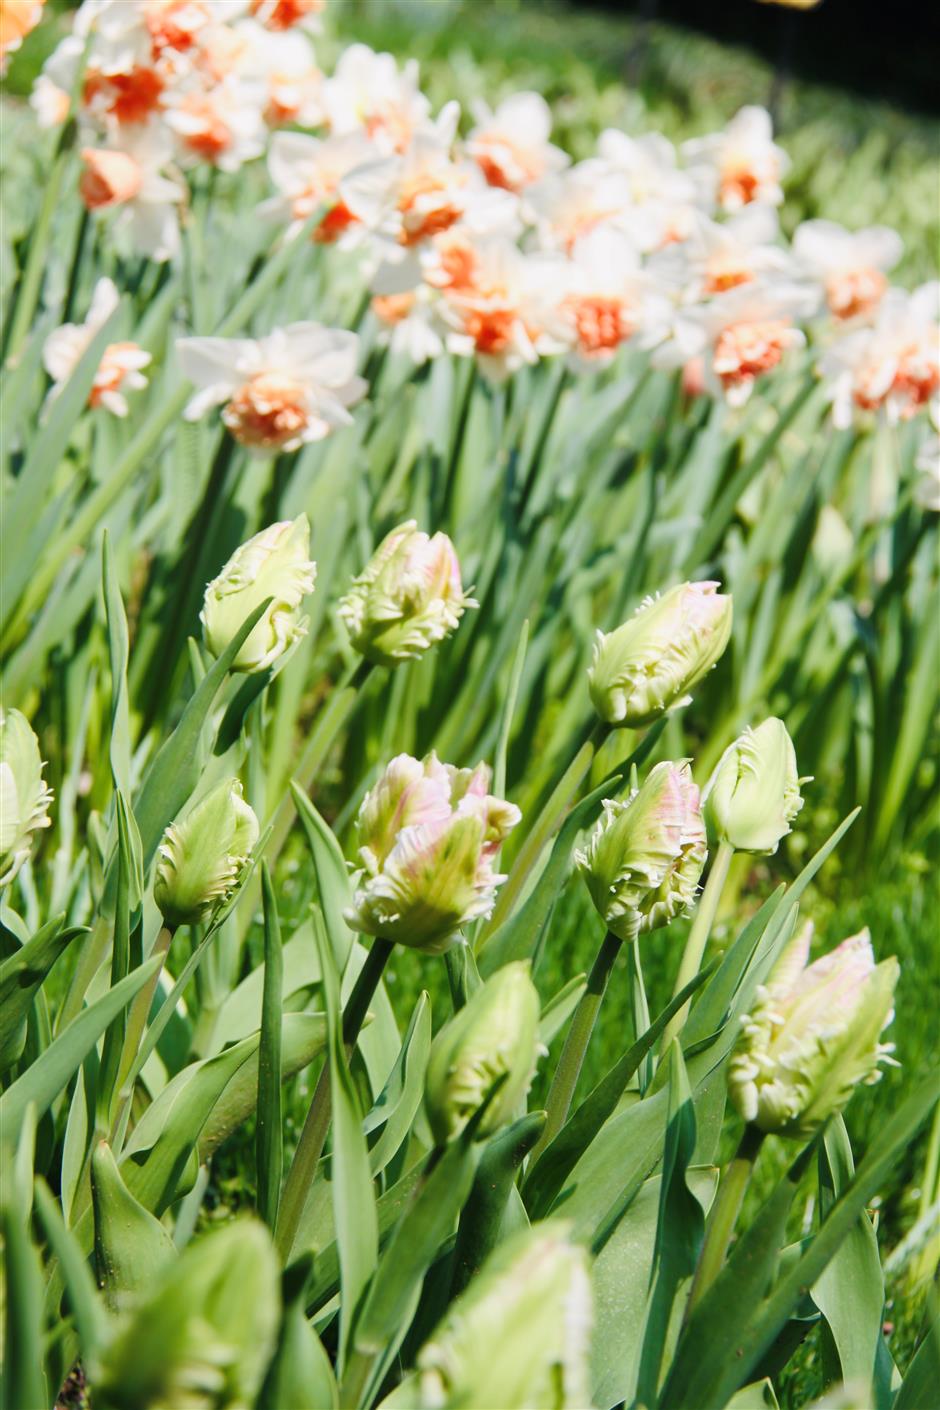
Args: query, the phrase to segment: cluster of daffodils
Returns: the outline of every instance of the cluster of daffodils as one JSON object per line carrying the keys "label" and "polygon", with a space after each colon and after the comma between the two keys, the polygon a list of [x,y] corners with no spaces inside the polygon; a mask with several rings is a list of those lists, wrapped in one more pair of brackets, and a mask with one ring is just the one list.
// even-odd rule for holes
{"label": "cluster of daffodils", "polygon": [[[417,365],[445,353],[474,358],[484,376],[496,381],[545,357],[562,356],[574,370],[603,368],[628,343],[645,351],[657,367],[682,369],[684,389],[744,404],[757,382],[809,341],[837,424],[909,418],[938,400],[940,284],[930,283],[912,293],[888,285],[903,248],[895,231],[882,227],[852,232],[824,219],[805,222],[787,245],[776,220],[789,161],[763,108],[745,107],[721,131],[675,146],[662,135],[604,130],[593,155],[575,164],[551,139],[552,113],[539,93],[516,92],[493,108],[479,100],[465,116],[453,100],[436,113],[420,86],[417,66],[356,43],[343,50],[329,75],[317,68],[312,41],[322,0],[86,0],[36,83],[33,102],[42,123],[63,122],[76,92],[82,162],[81,195],[91,211],[115,210],[136,248],[160,260],[176,255],[189,170],[205,163],[232,174],[248,161],[266,159],[272,193],[257,210],[287,240],[308,231],[314,246],[337,245],[358,262],[382,340]],[[199,408],[225,400],[229,429],[251,447],[291,450],[336,425],[359,395],[349,358],[328,405],[311,409],[308,346],[315,325],[299,323],[252,344],[240,339],[225,354],[216,339],[184,346],[184,370],[203,390]],[[306,238],[297,260],[314,256]]]}

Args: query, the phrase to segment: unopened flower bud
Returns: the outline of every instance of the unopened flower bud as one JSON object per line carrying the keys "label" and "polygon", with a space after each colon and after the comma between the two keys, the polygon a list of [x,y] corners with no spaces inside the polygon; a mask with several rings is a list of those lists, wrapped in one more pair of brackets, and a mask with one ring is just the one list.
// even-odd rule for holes
{"label": "unopened flower bud", "polygon": [[313,591],[317,566],[309,559],[310,533],[306,514],[292,521],[278,522],[259,532],[236,550],[217,578],[207,585],[201,616],[208,648],[216,657],[221,654],[254,609],[270,596],[272,601],[239,649],[232,669],[251,673],[263,671],[275,663],[294,642],[305,634],[307,619],[299,612],[303,597]]}
{"label": "unopened flower bud", "polygon": [[43,766],[37,737],[24,715],[16,709],[0,710],[0,885],[12,881],[30,854],[33,831],[50,826],[48,811],[53,795],[43,780],[42,772]]}
{"label": "unopened flower bud", "polygon": [[193,1241],[158,1275],[155,1288],[124,1318],[117,1322],[111,1341],[104,1349],[100,1370],[95,1379],[95,1410],[139,1410],[146,1406],[170,1410],[238,1410],[254,1404],[275,1343],[280,1312],[280,1279],[276,1255],[265,1227],[256,1220],[240,1218]]}
{"label": "unopened flower bud", "polygon": [[597,633],[589,684],[591,699],[601,719],[611,725],[636,727],[650,723],[675,705],[688,703],[688,692],[715,665],[729,641],[732,617],[732,597],[718,594],[716,582],[683,583],[658,598],[647,599],[627,622],[609,634]]}
{"label": "unopened flower bud", "polygon": [[694,901],[707,854],[706,834],[697,790],[688,761],[659,763],[652,769],[643,784],[624,801],[609,800],[585,850],[576,854],[576,861],[583,873],[593,901],[611,933],[627,941],[642,933],[665,926],[677,916],[688,912]]}
{"label": "unopened flower bud", "polygon": [[741,1030],[729,1068],[730,1098],[740,1115],[763,1131],[808,1138],[832,1114],[842,1109],[858,1082],[873,1083],[881,1076],[879,1061],[888,1060],[894,1045],[881,1043],[878,1038],[893,1016],[893,997],[900,967],[894,957],[875,965],[868,929],[843,941],[835,950],[807,965],[813,926],[807,924],[785,949],[765,985],[759,986],[751,1013],[742,1017]]}
{"label": "unopened flower bud", "polygon": [[718,841],[726,842],[737,851],[759,854],[775,853],[780,840],[791,831],[790,825],[804,804],[799,785],[810,780],[798,777],[794,747],[782,720],[771,717],[753,730],[747,729],[724,753],[703,793],[705,815]]}
{"label": "unopened flower bud", "polygon": [[496,1249],[462,1295],[457,1298],[417,1358],[419,1410],[451,1410],[472,1406],[499,1406],[503,1410],[526,1410],[539,1406],[549,1410],[583,1410],[592,1404],[589,1359],[593,1317],[588,1257],[583,1247],[568,1241],[566,1225],[555,1221],[536,1225],[509,1238]]}
{"label": "unopened flower bud", "polygon": [[353,929],[434,953],[442,953],[456,943],[460,927],[491,912],[498,885],[506,878],[494,872],[495,855],[521,815],[514,805],[487,793],[490,771],[482,763],[471,771],[440,763],[433,751],[423,762],[404,754],[395,757],[363,801],[358,818],[359,852],[362,866],[352,908],[345,915]]}
{"label": "unopened flower bud", "polygon": [[258,818],[243,798],[241,782],[233,778],[224,781],[207,794],[187,815],[167,828],[159,846],[153,896],[168,925],[192,924],[202,919],[232,892],[259,836]]}
{"label": "unopened flower bud", "polygon": [[339,605],[339,613],[347,627],[353,646],[373,663],[390,666],[419,656],[435,643],[443,639],[456,628],[465,609],[478,604],[463,591],[459,562],[452,541],[441,531],[431,537],[417,529],[415,521],[407,521],[389,533]]}
{"label": "unopened flower bud", "polygon": [[426,1107],[434,1138],[441,1146],[460,1133],[499,1081],[503,1079],[476,1133],[481,1138],[491,1134],[512,1119],[515,1109],[528,1090],[535,1069],[538,1047],[539,997],[531,978],[528,960],[505,964],[479,989],[437,1035],[431,1048],[426,1077]]}

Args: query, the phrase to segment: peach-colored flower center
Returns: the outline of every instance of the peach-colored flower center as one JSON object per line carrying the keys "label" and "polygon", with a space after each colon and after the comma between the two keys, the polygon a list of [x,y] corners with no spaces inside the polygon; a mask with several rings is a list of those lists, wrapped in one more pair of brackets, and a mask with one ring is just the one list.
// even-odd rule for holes
{"label": "peach-colored flower center", "polygon": [[251,0],[250,11],[253,16],[261,16],[266,26],[272,30],[285,30],[294,26],[310,14],[322,11],[325,6],[325,0],[273,0]]}
{"label": "peach-colored flower center", "polygon": [[415,295],[413,291],[404,293],[372,297],[372,308],[378,318],[387,325],[393,325],[399,323],[409,315],[415,303]]}
{"label": "peach-colored flower center", "polygon": [[723,330],[716,341],[713,363],[714,370],[725,387],[753,379],[770,370],[778,364],[787,345],[789,326],[785,320],[767,320],[752,323],[733,325]]}
{"label": "peach-colored flower center", "polygon": [[143,18],[150,35],[154,54],[158,57],[165,49],[184,53],[191,48],[195,42],[198,31],[209,23],[211,17],[205,5],[198,0],[147,0],[144,10]]}
{"label": "peach-colored flower center", "polygon": [[748,205],[758,198],[762,182],[760,176],[748,163],[735,161],[727,164],[722,171],[720,182],[720,200],[722,205]]}
{"label": "peach-colored flower center", "polygon": [[113,115],[119,123],[136,123],[145,121],[149,114],[157,108],[165,86],[163,79],[157,71],[147,66],[136,65],[127,73],[118,73],[107,75],[93,69],[87,70],[82,97],[87,105],[100,96],[105,99],[107,111]]}
{"label": "peach-colored flower center", "polygon": [[707,295],[715,295],[753,281],[754,276],[751,271],[729,260],[725,262],[715,261],[709,267],[705,276],[703,292]]}
{"label": "peach-colored flower center", "polygon": [[455,291],[464,291],[475,287],[478,262],[472,243],[454,233],[438,241],[435,246],[436,260],[435,267],[426,272],[426,282],[433,287]]}
{"label": "peach-colored flower center", "polygon": [[590,356],[613,350],[634,331],[622,302],[616,298],[597,296],[592,297],[572,295],[563,300],[563,306],[574,319],[580,351]]}
{"label": "peach-colored flower center", "polygon": [[198,95],[190,95],[181,103],[181,108],[195,123],[194,129],[182,133],[182,139],[186,146],[200,157],[210,161],[216,160],[232,144],[232,131],[208,98]]}
{"label": "peach-colored flower center", "polygon": [[[484,134],[474,140],[474,158],[488,183],[493,186],[515,192],[538,179],[542,172],[543,165],[534,152],[513,142],[511,138],[503,134]],[[506,160],[507,153],[510,159]]]}
{"label": "peach-colored flower center", "polygon": [[484,355],[498,356],[506,351],[513,341],[514,328],[518,317],[517,309],[509,306],[480,306],[466,305],[462,311],[464,331],[473,339],[476,351]]}
{"label": "peach-colored flower center", "polygon": [[95,376],[89,399],[89,406],[96,407],[100,405],[105,394],[118,391],[128,370],[127,357],[139,353],[139,346],[132,342],[127,341],[107,345]]}
{"label": "peach-colored flower center", "polygon": [[258,373],[237,390],[222,413],[224,423],[239,443],[258,448],[277,449],[298,438],[309,424],[309,392],[305,385],[281,373]]}
{"label": "peach-colored flower center", "polygon": [[913,345],[901,352],[897,360],[897,369],[892,383],[885,389],[878,387],[879,370],[876,364],[866,369],[857,377],[852,397],[860,409],[871,411],[879,409],[889,398],[893,399],[902,418],[908,419],[929,402],[940,390],[940,360],[935,353],[933,358],[920,347]]}
{"label": "peach-colored flower center", "polygon": [[403,153],[410,145],[414,132],[414,124],[406,108],[399,104],[383,101],[364,117],[363,124],[366,134],[371,140],[380,137],[386,138],[396,152]]}
{"label": "peach-colored flower center", "polygon": [[462,211],[449,197],[447,184],[441,178],[423,172],[404,187],[399,198],[398,206],[402,216],[402,226],[398,240],[404,246],[412,246],[427,238],[443,233],[460,219]]}
{"label": "peach-colored flower center", "polygon": [[877,307],[887,287],[887,279],[881,271],[873,268],[863,268],[857,270],[832,276],[826,283],[826,296],[830,311],[839,319],[851,319],[871,312]]}
{"label": "peach-colored flower center", "polygon": [[318,224],[313,233],[313,239],[319,243],[332,243],[341,237],[349,228],[357,223],[358,219],[341,199],[335,203]]}
{"label": "peach-colored flower center", "polygon": [[134,198],[139,192],[142,182],[142,172],[137,162],[128,153],[103,149],[85,148],[81,154],[84,167],[79,184],[81,197],[88,208],[94,210],[124,203]]}

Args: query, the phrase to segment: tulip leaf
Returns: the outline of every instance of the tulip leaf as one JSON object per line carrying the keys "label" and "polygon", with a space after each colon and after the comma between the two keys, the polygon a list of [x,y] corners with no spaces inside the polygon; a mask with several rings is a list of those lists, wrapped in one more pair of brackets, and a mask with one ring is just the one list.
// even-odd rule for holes
{"label": "tulip leaf", "polygon": [[281,1095],[282,1073],[282,1008],[283,962],[280,926],[275,895],[267,864],[262,862],[261,874],[264,923],[264,981],[259,1042],[256,1133],[256,1160],[259,1215],[271,1229],[275,1228],[283,1162]]}
{"label": "tulip leaf", "polygon": [[940,1319],[932,1315],[928,1320],[926,1333],[912,1358],[892,1406],[892,1410],[934,1410],[936,1403],[937,1387],[940,1382]]}
{"label": "tulip leaf", "polygon": [[284,1270],[281,1288],[283,1310],[277,1345],[258,1400],[257,1410],[338,1410],[338,1391],[330,1361],[316,1332],[305,1314],[306,1291],[313,1264],[312,1256],[306,1253]]}
{"label": "tulip leaf", "polygon": [[290,786],[295,806],[304,831],[313,863],[318,895],[336,968],[339,975],[344,975],[354,937],[344,919],[344,911],[352,903],[348,872],[345,860],[333,833],[299,784],[292,780]]}
{"label": "tulip leaf", "polygon": [[66,927],[64,913],[50,920],[18,950],[0,964],[0,1072],[6,1071],[21,1055],[26,1041],[27,1017],[35,997],[56,961],[76,937],[88,933],[85,926]]}
{"label": "tulip leaf", "polygon": [[126,1187],[110,1146],[102,1140],[94,1150],[91,1163],[91,1181],[96,1265],[98,1282],[112,1311],[119,1311],[126,1300],[127,1294],[149,1292],[155,1272],[176,1256],[173,1240],[158,1219],[141,1205]]}
{"label": "tulip leaf", "polygon": [[394,1157],[408,1136],[423,1097],[425,1073],[431,1041],[431,1015],[428,995],[423,991],[416,1004],[398,1057],[386,1084],[365,1121],[365,1131],[370,1135],[381,1127],[381,1133],[369,1151],[370,1166],[373,1176],[379,1175]]}
{"label": "tulip leaf", "polygon": [[572,977],[542,1008],[538,1033],[540,1043],[547,1048],[562,1029],[574,1012],[587,984],[587,975],[582,973]]}
{"label": "tulip leaf", "polygon": [[569,1174],[614,1112],[628,1084],[672,1017],[711,976],[715,968],[714,963],[701,971],[673,998],[668,1006],[617,1062],[578,1107],[544,1151],[530,1172],[525,1185],[526,1205],[532,1217],[543,1217],[551,1207]]}
{"label": "tulip leaf", "polygon": [[152,957],[72,1020],[30,1066],[0,1097],[0,1123],[3,1129],[17,1131],[29,1103],[34,1104],[38,1115],[43,1114],[71,1079],[109,1024],[156,972],[163,957]]}
{"label": "tulip leaf", "polygon": [[3,1241],[5,1285],[4,1310],[3,1375],[0,1379],[0,1407],[4,1410],[22,1410],[26,1407],[44,1407],[52,1403],[43,1372],[43,1275],[39,1254],[30,1237],[30,1216],[34,1190],[32,1174],[35,1150],[36,1108],[26,1107],[17,1130],[18,1143],[15,1154],[7,1148],[0,1150],[0,1235]]}
{"label": "tulip leaf", "polygon": [[[827,1323],[836,1347],[843,1382],[856,1381],[870,1387],[875,1377],[878,1347],[881,1339],[884,1305],[884,1282],[876,1235],[868,1214],[863,1211],[812,1289],[812,1297]],[[854,1163],[848,1136],[842,1116],[838,1114],[828,1123],[819,1153],[820,1213],[824,1219],[835,1200],[849,1184],[854,1174]]]}
{"label": "tulip leaf", "polygon": [[546,1112],[531,1112],[491,1138],[483,1150],[471,1190],[461,1212],[454,1254],[451,1299],[459,1295],[496,1245],[499,1239],[508,1201],[515,1190],[515,1179],[526,1156],[538,1140],[545,1125]]}
{"label": "tulip leaf", "polygon": [[128,697],[127,670],[129,646],[127,621],[124,606],[115,572],[109,533],[105,528],[102,538],[102,587],[106,611],[111,682],[111,711],[109,753],[112,775],[115,787],[127,798],[131,795],[131,744]]}

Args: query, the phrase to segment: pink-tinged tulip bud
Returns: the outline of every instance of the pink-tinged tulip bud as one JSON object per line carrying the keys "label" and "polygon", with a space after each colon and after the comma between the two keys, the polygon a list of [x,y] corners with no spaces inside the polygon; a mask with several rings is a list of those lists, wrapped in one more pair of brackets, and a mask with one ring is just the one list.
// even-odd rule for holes
{"label": "pink-tinged tulip bud", "polygon": [[207,646],[214,655],[220,656],[250,613],[269,597],[272,601],[241,647],[232,666],[234,670],[253,674],[270,668],[306,631],[307,618],[301,612],[302,599],[314,590],[317,566],[309,559],[310,531],[306,515],[301,514],[296,520],[273,523],[240,546],[225,565],[218,577],[207,585],[201,615]]}
{"label": "pink-tinged tulip bud", "polygon": [[389,533],[339,605],[339,613],[348,629],[353,646],[372,662],[389,666],[417,657],[455,630],[465,609],[478,604],[463,591],[459,562],[452,541],[440,531],[431,537],[417,529],[415,521],[408,521]]}
{"label": "pink-tinged tulip bud", "polygon": [[345,918],[354,929],[433,953],[442,953],[458,941],[460,927],[491,912],[497,888],[506,878],[493,870],[497,852],[521,816],[516,806],[487,793],[491,773],[485,765],[463,770],[440,763],[433,751],[423,762],[403,754],[393,759],[382,777],[364,799],[358,818],[359,854],[362,863],[353,904]]}
{"label": "pink-tinged tulip bud", "polygon": [[576,854],[576,862],[582,871],[595,906],[611,932],[624,940],[632,940],[642,933],[665,926],[677,916],[686,913],[693,905],[707,854],[706,833],[700,807],[699,790],[693,781],[688,761],[659,763],[652,769],[643,784],[624,801],[609,800],[585,850]]}
{"label": "pink-tinged tulip bud", "polygon": [[781,839],[791,831],[790,825],[803,806],[800,784],[811,780],[799,777],[794,746],[782,720],[771,717],[754,729],[748,729],[725,751],[705,789],[703,799],[707,819],[719,841],[726,842],[737,851],[759,854],[775,853]]}
{"label": "pink-tinged tulip bud", "polygon": [[716,581],[680,584],[660,597],[646,599],[631,619],[609,634],[597,633],[593,663],[588,676],[591,699],[601,719],[611,725],[634,727],[649,724],[669,709],[689,701],[688,691],[715,665],[729,641],[732,619],[732,597],[718,593]]}
{"label": "pink-tinged tulip bud", "polygon": [[788,944],[765,985],[759,986],[751,1013],[742,1017],[740,1033],[728,1073],[731,1100],[742,1117],[764,1131],[807,1138],[832,1114],[842,1109],[858,1082],[874,1083],[881,1077],[879,1062],[889,1059],[894,1045],[881,1043],[878,1037],[893,1018],[893,996],[900,968],[894,957],[875,965],[868,929],[843,941],[835,950],[808,965],[812,928],[809,924]]}
{"label": "pink-tinged tulip bud", "polygon": [[49,808],[54,796],[42,777],[43,766],[38,739],[24,715],[15,708],[5,712],[0,707],[0,886],[12,881],[30,855],[34,832],[50,826]]}
{"label": "pink-tinged tulip bud", "polygon": [[120,150],[87,148],[81,154],[84,167],[79,183],[80,194],[87,208],[95,210],[123,204],[135,198],[140,190],[143,178],[142,169],[133,156]]}

